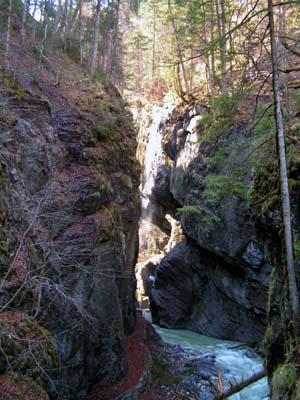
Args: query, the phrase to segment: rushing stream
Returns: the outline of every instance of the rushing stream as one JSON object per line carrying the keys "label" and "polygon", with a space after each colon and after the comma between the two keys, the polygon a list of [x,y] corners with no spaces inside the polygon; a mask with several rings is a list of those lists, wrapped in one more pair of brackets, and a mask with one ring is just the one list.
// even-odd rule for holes
{"label": "rushing stream", "polygon": [[[155,326],[156,330],[165,342],[179,345],[185,350],[195,356],[208,354],[216,356],[216,366],[222,374],[223,387],[228,388],[230,382],[234,384],[260,371],[263,367],[263,360],[253,351],[247,347],[239,346],[239,343],[216,339],[185,330],[179,330],[165,329]],[[269,391],[266,377],[245,389],[239,393],[230,397],[231,400],[265,400],[269,399]]]}
{"label": "rushing stream", "polygon": [[[230,388],[230,384],[235,384],[262,370],[263,366],[263,360],[251,349],[239,343],[230,341],[220,340],[200,335],[189,331],[183,330],[164,329],[154,325],[156,330],[165,342],[177,345],[185,352],[195,358],[200,357],[211,356],[215,361],[216,370],[220,372],[224,389]],[[157,107],[153,108],[150,126],[142,127],[140,133],[146,132],[144,163],[144,172],[141,190],[143,195],[142,198],[142,213],[140,231],[140,240],[142,252],[149,244],[149,237],[151,237],[151,225],[153,222],[153,214],[152,193],[159,167],[163,161],[162,142],[162,129],[163,123],[168,117],[171,110],[167,107]],[[189,163],[194,157],[198,150],[199,142],[194,129],[197,123],[199,117],[193,117],[187,130],[190,132],[186,140],[186,144],[178,156],[176,165],[182,168],[186,168]],[[265,400],[269,399],[269,389],[266,377],[235,395],[230,397],[231,400]],[[149,319],[149,313],[143,309],[145,318]],[[198,393],[198,384],[196,387]]]}

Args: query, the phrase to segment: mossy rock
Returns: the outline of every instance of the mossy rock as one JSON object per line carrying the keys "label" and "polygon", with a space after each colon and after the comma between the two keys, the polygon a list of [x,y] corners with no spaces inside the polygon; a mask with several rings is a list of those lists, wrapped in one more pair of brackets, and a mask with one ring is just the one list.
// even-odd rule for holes
{"label": "mossy rock", "polygon": [[286,398],[281,396],[286,396],[294,390],[296,384],[297,376],[296,371],[294,366],[290,364],[283,364],[278,367],[274,372],[271,385],[272,385],[272,399],[276,400],[278,398]]}
{"label": "mossy rock", "polygon": [[107,121],[100,125],[96,125],[93,130],[93,134],[97,140],[101,141],[102,140],[107,140],[113,138],[115,135],[116,127],[116,123],[113,121]]}
{"label": "mossy rock", "polygon": [[118,179],[119,179],[122,184],[123,185],[127,187],[128,189],[132,189],[133,187],[133,183],[131,177],[125,174],[121,173],[114,173],[114,176]]}
{"label": "mossy rock", "polygon": [[10,367],[14,370],[25,372],[32,377],[40,376],[41,372],[41,368],[46,371],[57,367],[58,363],[58,354],[54,340],[48,331],[40,325],[31,317],[23,313],[14,311],[7,311],[0,313],[0,344],[1,348],[0,357],[0,370],[4,370]]}
{"label": "mossy rock", "polygon": [[292,400],[300,400],[300,379],[298,379],[296,383],[295,388],[293,395]]}
{"label": "mossy rock", "polygon": [[49,400],[49,397],[45,390],[40,386],[40,384],[33,380],[28,376],[15,373],[6,374],[0,375],[0,392],[1,400]]}

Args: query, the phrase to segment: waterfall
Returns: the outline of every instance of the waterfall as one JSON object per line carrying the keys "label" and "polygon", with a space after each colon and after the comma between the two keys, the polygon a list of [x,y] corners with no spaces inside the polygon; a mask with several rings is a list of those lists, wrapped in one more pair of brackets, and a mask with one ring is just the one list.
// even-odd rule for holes
{"label": "waterfall", "polygon": [[142,210],[140,222],[140,247],[141,251],[149,249],[149,238],[151,235],[154,211],[155,211],[151,200],[156,177],[159,166],[163,163],[163,150],[162,146],[163,132],[163,124],[169,117],[171,110],[169,106],[162,107],[155,105],[152,109],[150,120],[150,125],[142,124],[140,128],[144,136],[146,133],[146,138],[144,158],[144,172],[141,186],[142,200]]}

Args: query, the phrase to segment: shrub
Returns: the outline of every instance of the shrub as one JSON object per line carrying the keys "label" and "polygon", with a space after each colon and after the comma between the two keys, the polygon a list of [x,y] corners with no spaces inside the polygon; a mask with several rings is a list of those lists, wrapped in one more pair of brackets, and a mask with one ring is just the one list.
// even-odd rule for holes
{"label": "shrub", "polygon": [[108,139],[110,135],[110,131],[107,127],[103,126],[98,126],[94,128],[94,135],[96,136],[97,140],[104,140]]}
{"label": "shrub", "polygon": [[98,125],[94,127],[93,133],[97,140],[101,141],[102,140],[106,140],[113,137],[116,127],[116,123],[112,121],[108,122],[103,123],[103,125]]}
{"label": "shrub", "polygon": [[215,117],[232,118],[237,114],[237,109],[238,99],[233,97],[224,95],[220,95],[220,96],[216,98],[211,101],[212,110],[214,114]]}
{"label": "shrub", "polygon": [[235,118],[238,113],[237,108],[238,99],[229,96],[221,95],[219,97],[212,100],[211,103],[211,110],[209,114],[204,116],[200,121],[199,119],[198,128],[204,132],[204,138],[209,139],[214,139],[218,137],[221,133],[225,131],[231,127],[235,124]]}
{"label": "shrub", "polygon": [[228,195],[231,194],[243,200],[247,200],[248,188],[242,181],[238,173],[236,176],[218,175],[208,175],[204,180],[205,188],[203,192],[203,196],[206,201],[209,205],[215,206],[219,205],[224,198]]}

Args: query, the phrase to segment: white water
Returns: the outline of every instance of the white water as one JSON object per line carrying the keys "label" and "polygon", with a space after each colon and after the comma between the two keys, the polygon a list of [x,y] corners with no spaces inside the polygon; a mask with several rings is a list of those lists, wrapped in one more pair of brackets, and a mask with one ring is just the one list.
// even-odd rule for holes
{"label": "white water", "polygon": [[[196,356],[208,354],[216,356],[216,366],[222,375],[222,380],[224,388],[229,388],[229,381],[233,384],[239,382],[243,379],[247,378],[263,369],[263,360],[251,350],[245,347],[237,347],[239,343],[212,338],[185,330],[179,330],[165,329],[155,326],[156,330],[165,342],[179,345],[193,355]],[[265,400],[269,399],[269,389],[266,377],[253,384],[239,393],[234,395],[229,398],[231,400]]]}
{"label": "white water", "polygon": [[151,231],[151,226],[153,215],[153,208],[151,202],[151,196],[155,184],[155,180],[159,166],[163,163],[162,134],[160,127],[161,123],[167,119],[171,111],[171,108],[166,106],[162,107],[154,105],[152,111],[151,125],[147,127],[143,126],[140,129],[146,129],[147,135],[147,141],[144,158],[144,172],[143,181],[141,186],[142,198],[142,210],[140,228],[140,242],[142,247],[146,243],[149,238],[149,235]]}

